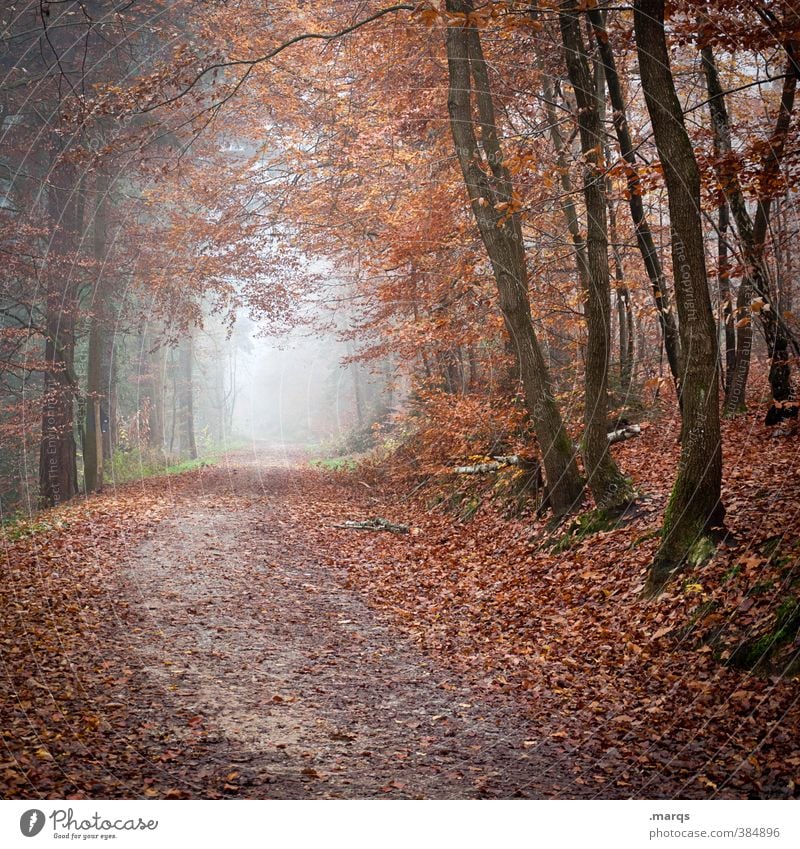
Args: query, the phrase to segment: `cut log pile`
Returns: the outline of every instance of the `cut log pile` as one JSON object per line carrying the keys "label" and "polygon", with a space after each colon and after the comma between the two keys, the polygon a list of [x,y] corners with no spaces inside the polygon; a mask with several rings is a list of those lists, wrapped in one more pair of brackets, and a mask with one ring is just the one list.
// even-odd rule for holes
{"label": "cut log pile", "polygon": [[[508,466],[522,466],[534,468],[539,462],[529,458],[524,458],[517,455],[492,455],[491,457],[474,464],[454,466],[453,472],[457,474],[484,474],[498,471]],[[630,424],[608,433],[607,438],[610,445],[619,442],[641,435],[642,427],[637,424]]]}

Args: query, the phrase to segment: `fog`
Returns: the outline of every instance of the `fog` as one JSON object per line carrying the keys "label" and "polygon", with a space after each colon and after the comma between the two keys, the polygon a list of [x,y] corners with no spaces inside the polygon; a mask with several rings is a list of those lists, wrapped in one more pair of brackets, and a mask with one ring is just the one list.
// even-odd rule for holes
{"label": "fog", "polygon": [[236,398],[232,418],[233,435],[249,439],[291,444],[304,443],[332,443],[343,438],[355,427],[365,422],[359,420],[355,381],[364,379],[363,368],[355,364],[345,365],[341,362],[346,353],[341,342],[330,336],[316,337],[307,332],[296,331],[277,339],[260,336],[252,331],[244,337],[245,344],[240,347],[236,381]]}
{"label": "fog", "polygon": [[[387,418],[399,401],[389,361],[382,360],[368,365],[352,361],[355,346],[335,328],[322,329],[310,323],[277,335],[241,314],[232,328],[223,328],[212,314],[194,334],[192,379],[195,428],[199,451],[242,442],[311,447],[323,453],[347,452],[349,440],[362,445],[373,424]],[[168,435],[172,429],[171,414],[166,414],[165,429]]]}

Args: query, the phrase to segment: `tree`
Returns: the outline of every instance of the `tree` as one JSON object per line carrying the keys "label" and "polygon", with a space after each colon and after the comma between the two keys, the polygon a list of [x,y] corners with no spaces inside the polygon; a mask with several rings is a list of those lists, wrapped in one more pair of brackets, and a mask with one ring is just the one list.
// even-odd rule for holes
{"label": "tree", "polygon": [[55,139],[53,143],[48,209],[53,230],[45,267],[46,280],[45,313],[45,342],[44,359],[46,366],[44,382],[39,472],[39,499],[43,506],[57,506],[78,493],[76,445],[74,435],[74,400],[79,391],[74,369],[75,336],[78,305],[76,272],[69,262],[70,251],[74,249],[83,218],[83,194],[74,168],[66,161],[66,152]]}
{"label": "tree", "polygon": [[642,184],[638,171],[635,146],[630,131],[627,116],[627,108],[612,46],[603,14],[598,8],[592,7],[587,10],[597,45],[599,57],[612,106],[612,119],[621,155],[624,160],[629,209],[635,230],[636,240],[650,283],[668,362],[680,398],[680,376],[681,362],[680,339],[660,258],[644,206]]}
{"label": "tree", "polygon": [[727,374],[725,412],[731,414],[745,410],[745,394],[749,370],[752,341],[752,331],[750,313],[753,294],[758,296],[757,313],[770,356],[769,382],[772,390],[773,406],[768,416],[774,424],[785,415],[797,414],[797,406],[793,403],[789,357],[790,342],[799,356],[800,350],[781,315],[765,256],[765,242],[770,214],[773,185],[779,172],[794,103],[797,75],[794,41],[786,45],[788,57],[779,108],[771,143],[764,154],[760,169],[761,195],[758,199],[755,220],[750,215],[738,175],[731,161],[732,153],[731,128],[724,94],[711,44],[704,45],[701,52],[706,81],[715,145],[719,152],[717,171],[723,194],[723,205],[729,205],[737,228],[743,255],[745,271],[739,293],[737,308],[737,335],[735,356]]}
{"label": "tree", "polygon": [[587,354],[585,370],[584,431],[582,442],[584,461],[589,484],[599,508],[615,508],[627,504],[632,498],[632,489],[612,458],[607,437],[608,423],[608,375],[610,359],[610,336],[611,314],[608,253],[607,204],[605,188],[603,132],[597,107],[597,96],[581,33],[577,5],[573,0],[562,0],[559,18],[568,73],[574,89],[577,106],[577,119],[584,163],[583,190],[587,221],[587,291],[585,313],[588,331]]}
{"label": "tree", "polygon": [[646,592],[656,594],[685,562],[699,563],[712,552],[723,525],[725,511],[721,499],[722,465],[716,335],[707,282],[700,204],[700,176],[671,73],[664,24],[664,0],[634,0],[634,22],[636,44],[645,99],[667,187],[671,227],[673,267],[683,361],[681,378],[683,401],[680,458],[677,473],[664,518],[661,544],[649,571]]}
{"label": "tree", "polygon": [[[470,18],[474,11],[472,0],[447,0],[447,10],[456,16],[456,21],[448,25],[446,39],[449,77],[448,108],[451,128],[458,158],[477,224],[491,263],[499,295],[499,305],[513,343],[529,414],[536,432],[546,471],[552,509],[559,515],[572,510],[580,500],[583,484],[578,472],[571,441],[564,426],[553,392],[553,387],[531,320],[527,269],[521,222],[510,173],[504,164],[486,64],[483,56],[479,32]],[[473,94],[480,136],[479,144],[473,112]]]}

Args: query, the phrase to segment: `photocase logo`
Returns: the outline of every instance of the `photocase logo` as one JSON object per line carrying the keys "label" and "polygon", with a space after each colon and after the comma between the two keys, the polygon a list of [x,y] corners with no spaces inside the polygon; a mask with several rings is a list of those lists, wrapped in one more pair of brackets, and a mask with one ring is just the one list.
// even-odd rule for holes
{"label": "photocase logo", "polygon": [[45,822],[45,816],[43,812],[37,809],[31,809],[22,814],[20,821],[20,828],[23,835],[30,837],[38,835],[44,826]]}

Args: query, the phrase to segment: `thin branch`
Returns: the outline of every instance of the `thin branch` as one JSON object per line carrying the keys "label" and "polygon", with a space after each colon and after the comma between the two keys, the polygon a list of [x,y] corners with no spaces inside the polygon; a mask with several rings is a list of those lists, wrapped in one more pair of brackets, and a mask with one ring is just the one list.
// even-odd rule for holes
{"label": "thin branch", "polygon": [[339,38],[389,14],[401,11],[415,11],[416,5],[405,3],[394,5],[380,10],[357,22],[333,33],[305,33],[295,36],[262,56],[251,59],[233,60],[211,64],[198,73],[185,89],[174,96],[139,110],[142,114],[150,112],[183,98],[209,73],[216,70],[233,67],[244,67],[248,69],[237,84],[232,94],[236,92],[249,75],[253,67],[270,60],[289,47],[306,40],[318,40],[329,41]]}

